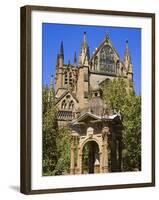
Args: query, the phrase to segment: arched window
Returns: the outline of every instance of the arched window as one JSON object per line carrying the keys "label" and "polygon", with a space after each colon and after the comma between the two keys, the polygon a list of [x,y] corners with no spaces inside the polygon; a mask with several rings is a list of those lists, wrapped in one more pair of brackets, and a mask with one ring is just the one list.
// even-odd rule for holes
{"label": "arched window", "polygon": [[121,75],[123,75],[123,67],[121,67]]}
{"label": "arched window", "polygon": [[109,84],[111,80],[108,78],[106,78],[105,83],[108,84]]}
{"label": "arched window", "polygon": [[70,95],[68,95],[67,94],[66,99],[70,99]]}
{"label": "arched window", "polygon": [[74,109],[74,103],[72,99],[69,104],[69,109],[72,110]]}
{"label": "arched window", "polygon": [[93,66],[91,61],[90,65],[90,69],[93,70]]}
{"label": "arched window", "polygon": [[96,55],[94,62],[94,67],[95,71],[97,71],[98,61],[98,57]]}
{"label": "arched window", "polygon": [[63,100],[61,105],[61,109],[66,109],[67,104],[66,101],[67,100]]}
{"label": "arched window", "polygon": [[72,88],[73,82],[72,71],[71,73],[70,71],[69,76],[69,84]]}
{"label": "arched window", "polygon": [[101,49],[100,54],[100,61],[99,59],[100,65],[100,71],[104,72],[115,73],[115,69],[114,67],[115,63],[114,58],[115,54],[113,48],[108,45],[106,45]]}
{"label": "arched window", "polygon": [[66,86],[68,83],[68,79],[67,72],[65,72],[65,78],[64,76],[65,84]]}
{"label": "arched window", "polygon": [[119,60],[117,60],[116,65],[116,72],[118,75],[119,71],[120,64]]}

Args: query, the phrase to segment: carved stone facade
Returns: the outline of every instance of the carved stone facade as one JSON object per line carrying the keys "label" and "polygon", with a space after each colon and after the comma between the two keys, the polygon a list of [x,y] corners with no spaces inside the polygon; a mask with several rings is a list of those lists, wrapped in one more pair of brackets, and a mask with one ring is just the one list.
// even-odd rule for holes
{"label": "carved stone facade", "polygon": [[[121,155],[122,147],[121,149],[122,139],[122,132],[121,134],[122,127],[120,115],[116,114],[111,116],[106,116],[100,117],[92,114],[88,112],[81,116],[76,120],[71,123],[72,134],[71,149],[71,159],[70,174],[81,174],[85,172],[82,165],[83,151],[85,145],[89,143],[89,148],[92,143],[92,148],[94,148],[95,143],[98,147],[98,151],[89,154],[89,164],[90,160],[94,160],[88,167],[88,173],[103,173],[119,171],[121,170]],[[77,152],[77,156],[75,156],[75,152]]]}
{"label": "carved stone facade", "polygon": [[55,90],[56,94],[56,104],[58,108],[58,123],[59,127],[68,124],[72,130],[71,153],[71,159],[70,174],[79,174],[84,173],[82,162],[83,150],[86,144],[88,146],[89,152],[89,160],[88,173],[103,173],[117,171],[121,170],[122,135],[122,119],[119,113],[110,112],[106,114],[106,105],[104,105],[102,98],[102,91],[100,90],[102,83],[121,77],[125,79],[127,83],[127,88],[134,90],[133,89],[133,67],[127,41],[125,50],[124,61],[121,60],[109,37],[108,33],[103,41],[90,58],[90,54],[89,47],[86,40],[86,33],[85,31],[78,63],[77,61],[76,52],[75,54],[73,63],[64,64],[64,53],[63,42],[61,43],[60,52],[57,57]]}

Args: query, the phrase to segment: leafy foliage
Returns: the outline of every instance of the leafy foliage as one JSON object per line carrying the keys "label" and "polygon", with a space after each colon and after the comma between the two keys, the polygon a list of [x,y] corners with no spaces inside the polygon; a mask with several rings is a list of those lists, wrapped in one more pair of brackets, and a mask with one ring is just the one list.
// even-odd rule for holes
{"label": "leafy foliage", "polygon": [[55,169],[54,174],[56,175],[65,174],[69,173],[70,165],[70,156],[71,136],[70,131],[68,127],[63,127],[59,130],[57,140],[56,139],[57,148],[57,153],[58,159]]}
{"label": "leafy foliage", "polygon": [[108,109],[119,111],[122,113],[123,119],[123,124],[124,128],[123,133],[123,167],[122,171],[130,171],[141,170],[141,98],[140,96],[136,96],[135,93],[127,88],[127,84],[123,78],[121,76],[121,78],[107,82],[104,84],[102,88],[103,92],[103,96]]}
{"label": "leafy foliage", "polygon": [[124,105],[124,117],[123,124],[125,129],[123,133],[123,142],[124,146],[123,157],[123,169],[124,171],[128,171],[141,170],[141,98],[131,94],[127,98],[127,104]]}
{"label": "leafy foliage", "polygon": [[83,158],[83,162],[82,165],[83,163],[82,169],[83,167],[83,173],[89,173],[88,170],[89,156],[89,151],[88,144],[86,144],[83,149],[83,156],[82,160]]}
{"label": "leafy foliage", "polygon": [[58,129],[57,118],[57,109],[55,105],[55,97],[53,88],[51,88],[43,87],[43,92],[42,96],[43,100],[43,175],[46,176],[61,174],[64,172],[66,173],[69,169],[70,159],[70,136],[69,129],[66,127],[61,128],[63,129]]}
{"label": "leafy foliage", "polygon": [[[57,113],[56,109],[53,105],[49,100],[50,94],[50,90],[46,87],[44,87],[43,90],[43,130],[43,175],[51,175],[51,173],[55,168],[57,160],[57,148],[56,144],[57,128],[56,113]],[[53,92],[52,94],[54,94]]]}

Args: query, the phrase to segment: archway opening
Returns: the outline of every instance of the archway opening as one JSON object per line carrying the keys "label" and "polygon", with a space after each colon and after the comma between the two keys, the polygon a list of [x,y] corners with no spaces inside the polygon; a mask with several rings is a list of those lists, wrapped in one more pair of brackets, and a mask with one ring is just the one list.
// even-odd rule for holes
{"label": "archway opening", "polygon": [[100,167],[100,162],[99,151],[99,147],[97,143],[98,142],[93,141],[89,141],[84,145],[82,153],[82,173],[84,174],[99,173]]}

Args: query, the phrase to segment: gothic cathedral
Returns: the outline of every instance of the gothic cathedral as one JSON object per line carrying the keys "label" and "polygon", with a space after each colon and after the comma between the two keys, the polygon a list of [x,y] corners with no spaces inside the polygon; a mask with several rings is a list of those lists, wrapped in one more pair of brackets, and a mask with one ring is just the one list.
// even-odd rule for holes
{"label": "gothic cathedral", "polygon": [[[70,151],[71,153],[70,174],[98,173],[117,172],[121,172],[122,148],[122,118],[120,113],[113,111],[109,113],[106,112],[106,105],[103,103],[101,85],[107,81],[121,77],[125,79],[129,89],[133,90],[133,66],[131,61],[131,57],[128,45],[128,41],[126,41],[126,46],[124,58],[124,62],[120,59],[119,55],[113,45],[108,34],[106,34],[104,40],[95,51],[91,57],[89,47],[86,38],[86,32],[84,32],[80,55],[78,60],[75,52],[74,61],[72,65],[69,61],[68,65],[64,63],[64,53],[63,42],[61,42],[60,51],[57,57],[55,90],[56,104],[58,108],[58,114],[57,118],[59,127],[69,125],[72,132],[71,135],[71,147]],[[87,170],[83,166],[83,152],[86,145],[89,151],[89,156]]]}

